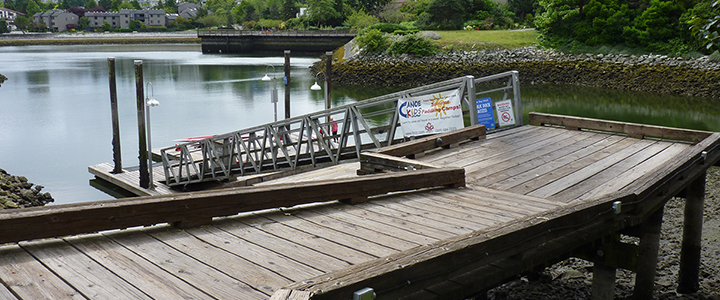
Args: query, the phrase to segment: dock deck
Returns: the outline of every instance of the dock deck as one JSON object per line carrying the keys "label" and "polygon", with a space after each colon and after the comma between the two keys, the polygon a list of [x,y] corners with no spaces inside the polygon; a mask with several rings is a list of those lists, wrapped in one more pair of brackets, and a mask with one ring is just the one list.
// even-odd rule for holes
{"label": "dock deck", "polygon": [[[419,151],[396,160],[397,166],[389,165],[393,151],[378,150],[358,162],[297,174],[258,184],[255,188],[293,188],[299,198],[304,196],[301,185],[329,183],[318,194],[337,192],[343,187],[334,183],[378,176],[390,185],[403,185],[406,180],[393,174],[423,172],[427,169],[463,168],[465,182],[448,187],[400,190],[358,201],[320,201],[291,207],[249,211],[216,219],[204,226],[159,225],[4,244],[0,250],[0,299],[269,299],[344,299],[365,286],[373,287],[381,299],[459,299],[492,286],[521,271],[548,262],[617,230],[633,226],[656,209],[719,159],[720,134],[677,130],[689,141],[637,138],[637,134],[575,129],[569,120],[561,117],[559,126],[523,126],[440,148]],[[411,171],[357,176],[357,169],[380,170],[413,164]],[[611,214],[610,204],[617,200],[634,212]],[[34,218],[32,214],[19,216],[6,213],[0,216],[0,225],[10,224],[12,218]],[[17,237],[2,233],[1,242],[16,242]],[[709,165],[696,166],[700,152]],[[142,215],[142,210],[135,209],[133,213]]]}

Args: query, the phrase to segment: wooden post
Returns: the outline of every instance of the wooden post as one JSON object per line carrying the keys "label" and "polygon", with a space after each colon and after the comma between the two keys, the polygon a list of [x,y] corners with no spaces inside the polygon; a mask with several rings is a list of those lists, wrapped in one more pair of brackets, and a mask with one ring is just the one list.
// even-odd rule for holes
{"label": "wooden post", "polygon": [[325,82],[325,93],[326,107],[324,108],[328,109],[331,108],[331,83],[332,61],[333,52],[329,51],[325,53],[326,55],[326,59]]}
{"label": "wooden post", "polygon": [[111,111],[112,125],[113,135],[112,142],[113,154],[114,168],[112,173],[123,173],[122,165],[120,141],[119,122],[118,110],[117,95],[116,82],[115,59],[114,57],[108,57],[109,86],[110,91]]}
{"label": "wooden post", "polygon": [[616,267],[607,265],[602,259],[598,259],[598,261],[594,262],[593,271],[592,291],[591,300],[610,300],[614,299],[615,291]]}
{"label": "wooden post", "polygon": [[144,188],[149,188],[149,175],[148,166],[146,129],[145,126],[145,108],[144,91],[143,68],[143,64],[142,60],[134,60],[135,69],[137,112],[138,126],[139,148],[139,170],[140,172],[139,185]]}
{"label": "wooden post", "polygon": [[634,290],[634,299],[640,300],[653,299],[654,286],[657,265],[660,234],[664,209],[664,205],[645,220],[642,224],[642,230],[641,234],[637,261],[636,280]]}
{"label": "wooden post", "polygon": [[690,183],[687,189],[686,204],[684,214],[683,239],[682,241],[680,263],[678,285],[677,293],[693,293],[698,291],[699,287],[699,271],[700,263],[704,204],[705,184],[706,177],[703,173],[699,178]]}
{"label": "wooden post", "polygon": [[285,119],[291,118],[290,107],[290,69],[290,56],[291,50],[285,50],[284,53],[284,82],[285,86],[284,88],[285,98],[284,96],[285,102]]}

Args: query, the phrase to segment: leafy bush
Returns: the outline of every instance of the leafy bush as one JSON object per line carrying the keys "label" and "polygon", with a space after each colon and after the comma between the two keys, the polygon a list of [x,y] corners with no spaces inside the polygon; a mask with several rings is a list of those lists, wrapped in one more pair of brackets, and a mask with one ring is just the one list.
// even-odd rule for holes
{"label": "leafy bush", "polygon": [[380,52],[385,50],[388,46],[388,40],[384,33],[377,29],[369,29],[364,31],[355,38],[359,46],[364,49],[365,52]]}
{"label": "leafy bush", "polygon": [[439,50],[438,44],[429,39],[424,37],[417,34],[409,34],[411,35],[406,35],[391,44],[387,50],[388,54],[395,55],[407,54],[411,54],[416,56],[420,56],[431,55],[435,53]]}
{"label": "leafy bush", "polygon": [[378,18],[374,16],[367,14],[364,10],[360,10],[355,12],[350,15],[347,20],[348,26],[349,24],[352,29],[361,30],[379,22]]}
{"label": "leafy bush", "polygon": [[369,30],[376,29],[382,32],[387,33],[392,33],[398,30],[407,30],[411,29],[400,24],[390,23],[378,23],[368,27]]}

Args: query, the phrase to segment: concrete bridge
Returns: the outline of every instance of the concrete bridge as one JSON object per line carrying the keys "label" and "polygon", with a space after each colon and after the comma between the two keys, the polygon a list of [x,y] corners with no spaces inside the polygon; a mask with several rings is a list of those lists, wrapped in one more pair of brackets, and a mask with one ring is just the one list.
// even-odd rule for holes
{"label": "concrete bridge", "polygon": [[274,32],[235,30],[211,30],[207,31],[199,31],[198,34],[202,41],[202,49],[203,53],[239,53],[266,52],[290,50],[294,52],[322,52],[334,50],[348,42],[354,38],[355,34],[348,31],[328,31],[324,30],[308,31],[290,31]]}

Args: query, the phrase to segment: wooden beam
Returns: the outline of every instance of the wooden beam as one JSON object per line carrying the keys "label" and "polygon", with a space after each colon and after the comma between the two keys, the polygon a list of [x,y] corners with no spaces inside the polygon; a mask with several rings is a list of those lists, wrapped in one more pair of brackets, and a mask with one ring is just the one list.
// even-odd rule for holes
{"label": "wooden beam", "polygon": [[706,176],[701,176],[688,187],[684,213],[683,236],[681,251],[678,285],[677,291],[680,293],[694,293],[698,291],[699,287],[699,275],[701,259],[702,234],[703,222],[704,200],[705,192]]}
{"label": "wooden beam", "polygon": [[369,173],[374,173],[386,171],[403,171],[415,169],[433,169],[438,168],[437,166],[419,161],[385,154],[368,151],[361,153],[360,158],[361,167],[360,170]]}
{"label": "wooden beam", "polygon": [[549,125],[556,125],[563,126],[570,129],[577,130],[581,128],[594,130],[598,130],[611,132],[624,133],[631,137],[639,138],[650,137],[691,142],[692,143],[697,143],[710,136],[712,132],[667,127],[605,120],[558,115],[531,112],[529,115],[529,124],[538,126]]}
{"label": "wooden beam", "polygon": [[156,224],[181,222],[194,225],[209,222],[212,217],[233,215],[237,213],[341,199],[350,199],[384,194],[390,192],[442,186],[465,185],[464,168],[445,168],[372,175],[356,178],[253,187],[244,187],[161,196],[133,198],[48,206],[4,211],[0,212],[0,244],[34,239],[45,238]]}
{"label": "wooden beam", "polygon": [[423,152],[424,151],[459,143],[468,140],[476,140],[485,137],[486,133],[485,125],[475,125],[447,133],[434,135],[418,139],[414,141],[389,146],[378,149],[373,152],[400,157]]}

